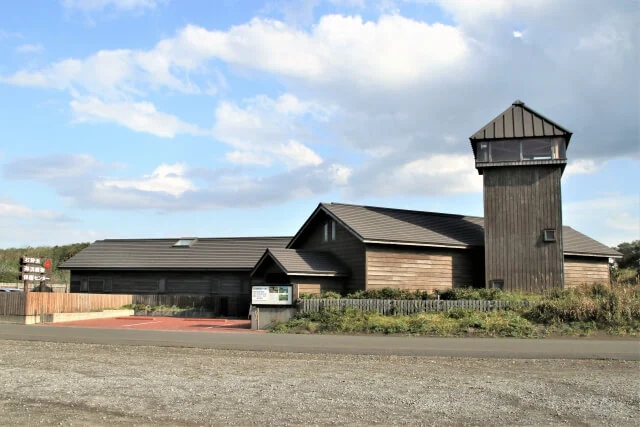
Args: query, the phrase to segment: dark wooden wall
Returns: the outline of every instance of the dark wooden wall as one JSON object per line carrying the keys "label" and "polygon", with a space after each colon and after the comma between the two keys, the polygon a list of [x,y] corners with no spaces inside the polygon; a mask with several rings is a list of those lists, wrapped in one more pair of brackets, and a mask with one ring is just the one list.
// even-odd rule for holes
{"label": "dark wooden wall", "polygon": [[[493,280],[504,280],[504,289],[535,292],[553,287],[563,287],[563,253],[562,230],[561,191],[560,185],[561,173],[561,166],[521,166],[519,167],[496,167],[484,169],[485,256],[486,286]],[[543,241],[542,231],[547,228],[556,229],[556,242],[548,243]]]}
{"label": "dark wooden wall", "polygon": [[[71,271],[70,292],[110,293],[133,294],[154,294],[158,293],[177,294],[201,294],[206,295],[211,294],[230,295],[249,294],[249,272],[209,272],[187,271],[183,272],[171,271],[81,271]],[[83,279],[88,283],[88,289],[82,289]],[[164,291],[162,287],[162,281],[164,281]]]}
{"label": "dark wooden wall", "polygon": [[584,284],[591,284],[598,283],[608,285],[610,284],[610,274],[608,258],[588,257],[565,256],[564,263],[565,287],[572,287]]}
{"label": "dark wooden wall", "polygon": [[326,251],[332,253],[347,266],[350,268],[350,276],[346,283],[346,287],[345,291],[365,290],[365,245],[345,228],[336,222],[336,240],[332,241],[324,242],[324,232],[323,227],[325,215],[318,215],[315,222],[309,225],[310,231],[305,238],[299,240],[293,249],[313,249]]}
{"label": "dark wooden wall", "polygon": [[464,249],[424,248],[417,247],[411,248],[388,245],[367,245],[366,257],[367,290],[389,287],[414,291],[418,290],[432,292],[436,289],[442,290],[454,287],[481,287],[483,283],[484,258],[482,250]]}

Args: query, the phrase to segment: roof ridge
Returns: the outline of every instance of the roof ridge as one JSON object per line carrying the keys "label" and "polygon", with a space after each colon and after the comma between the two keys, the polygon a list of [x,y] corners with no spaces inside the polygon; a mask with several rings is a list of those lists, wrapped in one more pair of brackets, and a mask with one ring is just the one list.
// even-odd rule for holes
{"label": "roof ridge", "polygon": [[96,240],[96,242],[125,242],[148,241],[162,241],[186,239],[209,240],[251,240],[274,239],[291,239],[293,236],[227,236],[223,237],[173,237],[151,238],[122,238],[104,239]]}
{"label": "roof ridge", "polygon": [[341,205],[346,206],[366,208],[375,209],[381,209],[400,212],[407,212],[425,214],[441,216],[463,218],[472,218],[485,219],[481,216],[456,214],[443,212],[424,211],[411,209],[390,208],[379,206],[361,205],[344,203],[334,202],[328,203],[321,203],[321,205]]}

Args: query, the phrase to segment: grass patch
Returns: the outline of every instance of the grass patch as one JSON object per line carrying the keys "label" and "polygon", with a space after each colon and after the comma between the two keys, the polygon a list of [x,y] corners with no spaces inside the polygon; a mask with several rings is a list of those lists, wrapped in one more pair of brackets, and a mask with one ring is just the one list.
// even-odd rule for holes
{"label": "grass patch", "polygon": [[479,312],[468,310],[453,310],[446,312],[432,312],[404,315],[386,316],[370,312],[362,312],[352,307],[342,310],[330,309],[304,315],[300,315],[286,322],[274,326],[271,331],[278,333],[317,333],[402,334],[436,336],[464,336],[468,335],[494,337],[535,337],[543,335],[544,331],[526,319],[511,311]]}
{"label": "grass patch", "polygon": [[[640,285],[621,286],[592,285],[562,290],[554,289],[538,295],[508,293],[492,290],[452,290],[442,299],[466,299],[527,300],[536,304],[507,310],[484,312],[465,309],[454,309],[444,312],[428,312],[409,315],[395,315],[387,316],[372,312],[363,312],[355,308],[329,308],[313,313],[298,314],[295,318],[272,327],[272,332],[287,333],[398,334],[441,336],[472,336],[532,338],[550,335],[587,336],[597,332],[613,335],[640,336]],[[385,298],[393,294],[384,294]]]}

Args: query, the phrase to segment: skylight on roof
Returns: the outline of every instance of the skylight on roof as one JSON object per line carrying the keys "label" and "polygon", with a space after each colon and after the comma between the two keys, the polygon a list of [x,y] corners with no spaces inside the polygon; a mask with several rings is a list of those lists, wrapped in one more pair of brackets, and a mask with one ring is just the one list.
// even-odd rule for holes
{"label": "skylight on roof", "polygon": [[193,238],[181,238],[183,239],[179,239],[173,246],[174,247],[189,247],[193,245],[197,239]]}

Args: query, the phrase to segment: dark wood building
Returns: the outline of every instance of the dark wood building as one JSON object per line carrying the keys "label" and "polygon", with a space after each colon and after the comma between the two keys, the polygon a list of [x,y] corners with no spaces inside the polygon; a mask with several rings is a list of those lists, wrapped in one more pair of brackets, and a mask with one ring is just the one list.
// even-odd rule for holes
{"label": "dark wood building", "polygon": [[619,253],[563,224],[560,180],[567,162],[566,151],[572,133],[517,101],[470,138],[478,172],[483,175],[485,218],[469,216],[331,203],[320,203],[293,238],[164,239],[107,240],[98,241],[65,263],[61,268],[71,269],[71,292],[157,293],[213,295],[248,301],[251,283],[294,284],[294,295],[332,290],[347,292],[388,287],[428,291],[457,287],[496,287],[508,290],[540,291],[548,288],[609,281],[609,257],[621,257]]}
{"label": "dark wood building", "polygon": [[246,313],[250,297],[249,274],[264,251],[265,247],[284,248],[291,237],[250,237],[246,238],[192,238],[158,239],[113,239],[97,241],[63,264],[58,268],[71,270],[70,292],[141,294],[208,295],[218,300],[220,314],[233,316]]}
{"label": "dark wood building", "polygon": [[564,267],[562,221],[561,176],[567,162],[566,151],[572,133],[529,108],[522,101],[516,101],[506,110],[473,135],[470,139],[478,172],[483,175],[485,226],[484,240],[485,254],[485,286],[509,290],[538,291],[555,287],[562,288],[564,283]]}
{"label": "dark wood building", "polygon": [[[330,290],[345,292],[393,287],[410,290],[434,291],[455,287],[484,287],[485,232],[484,227],[485,219],[478,217],[333,203],[327,204],[321,203],[291,240],[285,249],[267,250],[252,273],[252,284],[267,282],[294,284],[294,296],[304,293],[317,293]],[[565,244],[563,256],[564,262],[572,267],[567,286],[596,282],[609,283],[609,258],[621,256],[617,252],[569,227],[563,227],[562,232]]]}

